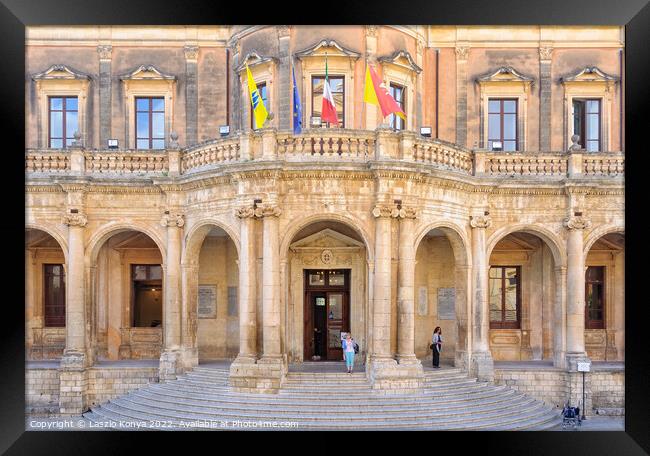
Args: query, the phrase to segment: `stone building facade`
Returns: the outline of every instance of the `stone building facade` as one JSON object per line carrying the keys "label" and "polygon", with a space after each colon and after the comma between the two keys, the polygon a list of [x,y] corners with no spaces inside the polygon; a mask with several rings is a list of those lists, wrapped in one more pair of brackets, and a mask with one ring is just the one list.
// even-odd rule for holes
{"label": "stone building facade", "polygon": [[[134,387],[151,378],[171,379],[207,359],[232,359],[230,385],[246,392],[277,392],[291,363],[338,358],[341,331],[351,332],[362,349],[359,358],[375,390],[397,394],[419,388],[433,328],[441,326],[444,340],[443,358],[484,381],[508,382],[555,403],[565,398],[578,402],[579,361],[624,362],[624,233],[623,28],[615,27],[289,26],[103,27],[28,27],[26,53],[26,353],[29,361],[57,360],[57,367],[28,367],[28,402],[37,402],[40,377],[48,387],[46,395],[62,415],[80,413],[96,398],[127,390],[129,367],[114,381],[98,382],[103,363],[125,360],[159,360],[158,369],[136,369]],[[366,63],[372,64],[403,106],[408,119],[401,125],[362,101]],[[341,120],[339,128],[318,125],[326,57]],[[245,76],[248,65],[272,116],[262,129],[253,129]],[[602,395],[606,409],[623,408],[623,387],[619,370],[600,370],[596,384],[618,391]],[[303,113],[303,133],[293,134],[292,67],[295,72]],[[551,373],[536,383],[534,372],[542,363]],[[518,370],[502,371],[499,365],[510,360],[520,362]]]}

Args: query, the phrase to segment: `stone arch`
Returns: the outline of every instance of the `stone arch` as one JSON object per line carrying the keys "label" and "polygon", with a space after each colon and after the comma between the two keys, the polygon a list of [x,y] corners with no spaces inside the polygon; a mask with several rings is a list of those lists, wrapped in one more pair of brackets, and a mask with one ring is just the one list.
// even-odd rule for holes
{"label": "stone arch", "polygon": [[433,229],[439,229],[444,232],[452,246],[456,262],[460,265],[465,266],[471,265],[471,244],[466,232],[461,226],[453,222],[447,221],[436,221],[424,225],[416,236],[414,246],[414,251],[416,252],[425,236]]}
{"label": "stone arch", "polygon": [[584,244],[584,253],[585,257],[589,252],[594,243],[599,239],[607,234],[616,233],[624,234],[625,232],[624,226],[619,224],[607,224],[609,225],[600,226],[592,230],[586,238]]}
{"label": "stone arch", "polygon": [[184,265],[198,263],[198,258],[202,244],[206,236],[212,227],[216,227],[222,229],[229,237],[235,245],[239,258],[240,246],[240,240],[238,235],[232,227],[217,218],[211,217],[205,217],[196,221],[187,229],[184,238],[184,246],[180,263]]}
{"label": "stone arch", "polygon": [[367,254],[366,261],[373,261],[374,255],[373,245],[370,241],[371,238],[368,233],[363,227],[362,221],[353,216],[330,213],[321,213],[317,214],[312,214],[301,219],[289,225],[287,230],[280,243],[280,258],[285,257],[294,238],[302,229],[313,223],[330,221],[344,224],[356,231],[361,237],[364,243]]}
{"label": "stone arch", "polygon": [[563,243],[557,235],[549,229],[543,226],[534,224],[517,224],[515,225],[508,225],[498,229],[489,237],[486,243],[486,258],[490,258],[492,252],[497,243],[510,234],[517,232],[525,232],[537,236],[544,241],[551,250],[556,267],[566,267],[566,250]]}
{"label": "stone arch", "polygon": [[161,254],[163,265],[166,263],[166,248],[165,243],[155,230],[151,225],[133,221],[127,222],[110,222],[99,227],[91,236],[86,245],[86,256],[87,260],[91,265],[96,262],[99,251],[106,241],[113,236],[121,232],[130,230],[144,233],[152,239],[157,246]]}
{"label": "stone arch", "polygon": [[40,224],[36,223],[25,223],[25,229],[28,230],[32,229],[35,230],[39,230],[44,232],[51,236],[56,240],[63,252],[66,264],[67,264],[68,260],[68,247],[67,242],[62,234],[58,232],[55,228]]}

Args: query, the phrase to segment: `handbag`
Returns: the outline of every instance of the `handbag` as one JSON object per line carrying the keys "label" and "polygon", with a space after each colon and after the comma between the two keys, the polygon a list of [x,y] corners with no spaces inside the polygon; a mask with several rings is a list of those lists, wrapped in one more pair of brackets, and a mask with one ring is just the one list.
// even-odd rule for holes
{"label": "handbag", "polygon": [[433,350],[434,346],[433,342],[431,345],[430,343],[429,349],[432,350]]}

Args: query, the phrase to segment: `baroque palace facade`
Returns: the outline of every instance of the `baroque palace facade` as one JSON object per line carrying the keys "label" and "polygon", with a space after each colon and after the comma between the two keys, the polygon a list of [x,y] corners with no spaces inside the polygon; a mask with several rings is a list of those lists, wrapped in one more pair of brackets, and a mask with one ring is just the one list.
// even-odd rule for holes
{"label": "baroque palace facade", "polygon": [[[167,381],[209,359],[231,359],[230,386],[246,392],[277,392],[291,364],[314,360],[340,360],[340,332],[350,332],[361,347],[358,359],[374,389],[393,394],[420,388],[433,328],[441,326],[444,342],[441,358],[482,380],[511,385],[552,403],[578,402],[582,390],[578,362],[592,361],[587,380],[591,410],[622,410],[624,345],[624,232],[623,27],[292,26],[90,27],[28,27],[26,39],[26,318],[27,402],[33,411],[49,406],[50,413],[79,414],[90,405],[153,380]],[[363,103],[365,64],[372,64],[408,117],[382,119],[376,106]],[[248,64],[271,118],[261,129],[254,128],[245,77]],[[326,55],[330,82],[341,125],[337,128],[319,123]],[[293,67],[303,112],[303,133],[293,134]],[[141,367],[142,360],[154,360],[154,367]]]}

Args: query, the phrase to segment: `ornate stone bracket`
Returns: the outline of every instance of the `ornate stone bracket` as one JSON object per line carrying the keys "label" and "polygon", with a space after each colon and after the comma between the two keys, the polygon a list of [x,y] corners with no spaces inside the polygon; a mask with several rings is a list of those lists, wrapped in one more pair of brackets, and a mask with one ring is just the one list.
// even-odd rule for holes
{"label": "ornate stone bracket", "polygon": [[540,60],[551,60],[552,55],[553,47],[540,47],[539,50]]}
{"label": "ornate stone bracket", "polygon": [[87,218],[84,214],[76,213],[71,213],[63,215],[62,223],[69,226],[76,226],[85,227],[87,224]]}
{"label": "ornate stone bracket", "polygon": [[487,215],[473,215],[475,216],[470,216],[470,226],[473,228],[482,228],[484,229],[489,227],[492,223],[491,217]]}
{"label": "ornate stone bracket", "polygon": [[160,222],[161,226],[166,227],[171,227],[175,226],[179,227],[183,227],[185,223],[183,214],[173,214],[165,213],[162,217]]}
{"label": "ornate stone bracket", "polygon": [[578,230],[587,229],[591,227],[591,221],[585,217],[581,216],[571,216],[564,219],[564,225],[567,229],[572,230]]}

